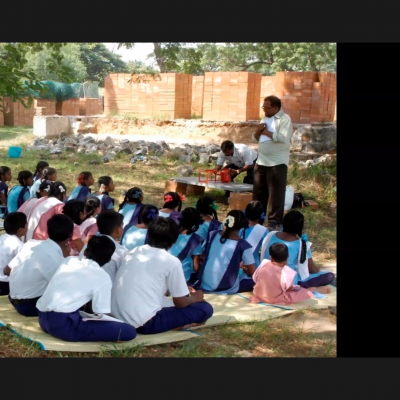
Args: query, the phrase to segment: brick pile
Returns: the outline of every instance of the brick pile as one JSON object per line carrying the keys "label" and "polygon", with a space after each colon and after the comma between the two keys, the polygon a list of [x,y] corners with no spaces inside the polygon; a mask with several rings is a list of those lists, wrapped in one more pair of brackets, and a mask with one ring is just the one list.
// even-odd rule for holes
{"label": "brick pile", "polygon": [[[11,125],[12,126],[33,126],[34,109],[34,105],[33,102],[29,108],[25,108],[22,104],[22,103],[18,101],[19,102],[12,102],[13,106]],[[28,101],[28,98],[24,98],[25,105]]]}
{"label": "brick pile", "polygon": [[80,99],[68,99],[70,100],[62,101],[58,101],[56,104],[56,114],[64,116],[71,115],[75,115],[73,116],[79,115],[79,109]]}
{"label": "brick pile", "polygon": [[44,108],[44,110],[42,110],[42,115],[55,115],[56,113],[56,101],[52,100],[42,99],[35,99],[34,102],[34,108]]}
{"label": "brick pile", "polygon": [[94,115],[102,114],[103,112],[102,106],[98,98],[80,98],[79,101],[79,115],[83,116],[87,116]]}
{"label": "brick pile", "polygon": [[[282,110],[291,117],[293,123],[311,123],[332,122],[335,118],[336,94],[336,73],[320,72],[277,72],[275,76],[270,76],[262,77],[260,106],[265,96],[274,95],[278,97],[282,100]],[[260,108],[260,117],[265,116]]]}
{"label": "brick pile", "polygon": [[206,119],[219,121],[223,120],[232,121],[237,121],[256,120],[259,116],[259,101],[261,89],[261,74],[248,72],[205,72],[204,89],[203,112],[203,118]]}
{"label": "brick pile", "polygon": [[204,84],[204,76],[193,76],[192,83],[192,98],[191,115],[199,117],[203,115],[203,106]]}
{"label": "brick pile", "polygon": [[[134,83],[136,77],[129,74],[111,74],[105,78],[104,99],[104,112],[130,113],[142,117],[148,117],[154,115],[163,115],[167,118],[171,119],[182,118],[190,118],[191,114],[192,90],[192,75],[187,74],[163,73],[158,76],[160,77],[146,79],[146,82]],[[132,83],[127,82],[132,79]]]}

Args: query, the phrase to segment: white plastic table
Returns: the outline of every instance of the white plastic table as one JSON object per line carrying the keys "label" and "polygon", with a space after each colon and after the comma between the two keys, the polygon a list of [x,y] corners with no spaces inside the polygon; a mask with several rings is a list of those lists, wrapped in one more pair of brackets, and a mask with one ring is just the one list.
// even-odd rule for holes
{"label": "white plastic table", "polygon": [[169,179],[177,182],[195,186],[200,186],[213,188],[218,189],[226,190],[232,192],[253,192],[253,184],[239,183],[231,182],[227,183],[223,183],[219,181],[215,181],[201,182],[198,181],[198,177],[178,177],[176,178],[171,178]]}

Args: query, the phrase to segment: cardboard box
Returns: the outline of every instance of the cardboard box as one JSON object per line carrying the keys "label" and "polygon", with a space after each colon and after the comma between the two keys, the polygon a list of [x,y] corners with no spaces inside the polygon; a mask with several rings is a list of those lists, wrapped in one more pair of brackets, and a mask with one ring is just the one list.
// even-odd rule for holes
{"label": "cardboard box", "polygon": [[188,184],[186,188],[186,193],[184,194],[188,195],[203,196],[205,191],[205,187],[204,186],[190,185]]}
{"label": "cardboard box", "polygon": [[183,194],[186,194],[187,184],[182,183],[171,180],[167,180],[165,184],[164,193],[169,192],[175,192]]}
{"label": "cardboard box", "polygon": [[229,205],[230,209],[233,210],[245,210],[247,206],[253,199],[253,193],[249,192],[243,192],[239,193],[231,192],[230,196]]}

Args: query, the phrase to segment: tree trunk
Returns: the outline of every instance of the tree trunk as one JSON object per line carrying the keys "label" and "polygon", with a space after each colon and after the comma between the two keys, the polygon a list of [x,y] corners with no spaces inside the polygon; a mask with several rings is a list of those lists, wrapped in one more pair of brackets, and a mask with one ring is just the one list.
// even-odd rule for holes
{"label": "tree trunk", "polygon": [[162,52],[161,48],[160,43],[153,43],[154,47],[154,52],[156,61],[160,70],[160,73],[164,73],[164,63],[163,58],[161,54]]}

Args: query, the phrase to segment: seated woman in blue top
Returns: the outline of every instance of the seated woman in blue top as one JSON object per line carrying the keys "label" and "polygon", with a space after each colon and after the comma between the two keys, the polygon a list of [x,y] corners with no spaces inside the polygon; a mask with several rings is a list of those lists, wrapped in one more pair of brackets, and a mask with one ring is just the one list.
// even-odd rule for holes
{"label": "seated woman in blue top", "polygon": [[245,210],[245,215],[247,219],[247,226],[239,231],[239,235],[249,243],[252,247],[253,254],[256,268],[260,265],[260,251],[263,239],[268,235],[268,229],[263,226],[265,219],[265,215],[263,206],[260,201],[251,201],[247,206]]}
{"label": "seated woman in blue top", "polygon": [[35,198],[37,194],[37,191],[41,183],[45,181],[56,182],[57,180],[57,173],[56,169],[49,167],[45,167],[42,173],[43,176],[35,181],[33,185],[31,186],[30,191],[30,196],[31,198]]}
{"label": "seated woman in blue top", "polygon": [[325,286],[333,282],[335,277],[333,273],[320,271],[314,264],[310,248],[311,244],[308,240],[306,234],[303,234],[304,224],[304,217],[302,213],[296,210],[292,210],[285,215],[283,221],[283,232],[270,232],[264,240],[262,245],[261,254],[261,260],[265,259],[269,259],[269,249],[273,243],[283,243],[289,248],[289,258],[287,262],[288,266],[297,272],[297,274],[293,282],[294,285],[298,285],[304,288]]}
{"label": "seated woman in blue top", "polygon": [[[238,210],[231,210],[223,223],[225,229],[221,232],[217,231],[212,231],[209,236],[205,251],[204,260],[198,273],[198,280],[195,285],[196,288],[200,288],[206,292],[211,292],[223,294],[233,294],[243,292],[251,291],[255,283],[250,278],[253,274],[255,270],[254,259],[251,246],[246,240],[240,238],[239,233],[240,229],[244,227],[246,223],[246,218],[243,212]],[[246,274],[242,274],[244,278],[240,279],[239,272],[241,267],[241,263]]]}
{"label": "seated woman in blue top", "polygon": [[199,212],[194,207],[188,207],[182,211],[181,216],[179,219],[179,235],[178,239],[172,247],[167,251],[176,257],[181,261],[186,281],[188,282],[194,272],[194,264],[197,271],[200,266],[199,261],[199,257],[202,253],[202,248],[201,243],[205,240],[195,232],[198,230],[201,219]]}
{"label": "seated woman in blue top", "polygon": [[80,173],[77,181],[79,185],[75,187],[71,193],[68,200],[72,200],[74,199],[78,200],[85,201],[87,197],[91,196],[91,191],[90,186],[94,185],[94,180],[93,176],[91,172],[84,172]]}
{"label": "seated woman in blue top", "polygon": [[45,161],[39,161],[33,174],[33,181],[36,182],[37,180],[41,180],[43,177],[43,170],[47,167],[49,167],[49,164]]}
{"label": "seated woman in blue top", "polygon": [[128,224],[135,225],[138,223],[140,212],[143,207],[143,194],[142,190],[138,187],[134,187],[125,192],[125,196],[123,201],[119,207],[119,213],[124,215],[123,224],[124,229]]}
{"label": "seated woman in blue top", "polygon": [[185,201],[185,197],[179,193],[173,192],[166,192],[164,195],[164,203],[162,207],[159,212],[159,216],[172,218],[178,225],[179,223],[178,217],[182,214],[180,213],[182,206],[183,201]]}
{"label": "seated woman in blue top", "polygon": [[12,179],[12,173],[10,168],[6,166],[0,166],[0,217],[5,218],[7,213],[7,208],[8,186],[6,182],[11,181]]}
{"label": "seated woman in blue top", "polygon": [[208,235],[211,231],[216,230],[223,230],[222,223],[218,219],[217,210],[217,206],[213,198],[206,195],[199,198],[195,205],[197,211],[200,213],[202,220],[200,223],[200,227],[196,233],[201,236],[205,240],[207,240]]}
{"label": "seated woman in blue top", "polygon": [[158,208],[152,205],[144,205],[139,216],[139,220],[137,224],[129,224],[124,228],[124,232],[121,241],[121,245],[126,248],[130,251],[142,245],[147,244],[146,240],[148,227],[151,221],[158,217],[159,213]]}
{"label": "seated woman in blue top", "polygon": [[101,211],[105,211],[109,209],[114,209],[114,199],[109,196],[109,193],[113,192],[115,190],[115,186],[111,177],[107,176],[103,176],[99,178],[98,183],[99,187],[99,191],[94,194],[97,198],[98,197],[101,202]]}
{"label": "seated woman in blue top", "polygon": [[21,185],[14,186],[10,191],[8,195],[7,204],[7,213],[16,212],[30,197],[29,187],[33,185],[33,174],[29,171],[21,171],[18,175],[18,181]]}

